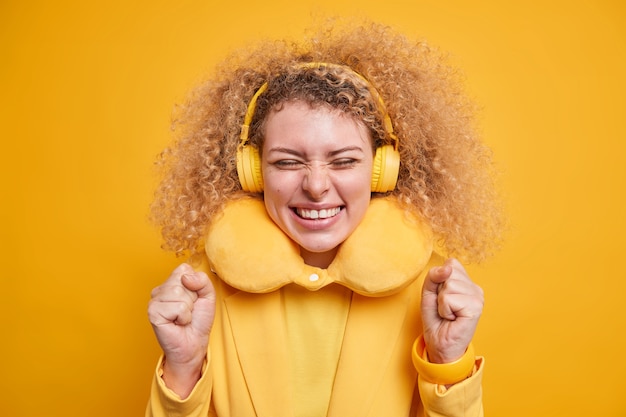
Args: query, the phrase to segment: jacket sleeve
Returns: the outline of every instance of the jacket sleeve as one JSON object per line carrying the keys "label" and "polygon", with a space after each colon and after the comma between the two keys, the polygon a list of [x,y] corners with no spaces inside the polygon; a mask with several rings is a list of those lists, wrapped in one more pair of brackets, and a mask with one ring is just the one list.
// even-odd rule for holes
{"label": "jacket sleeve", "polygon": [[465,380],[454,385],[449,388],[428,382],[418,376],[418,386],[425,417],[483,417],[484,413],[482,401],[482,378],[484,363],[484,358],[478,357],[476,361],[475,368],[473,374]]}
{"label": "jacket sleeve", "polygon": [[207,356],[207,360],[204,364],[202,370],[202,376],[188,397],[183,400],[175,393],[166,386],[162,378],[163,370],[163,356],[159,359],[152,383],[149,401],[146,410],[145,417],[206,417],[212,415],[209,411],[211,404],[212,374],[209,370],[210,366],[210,356]]}

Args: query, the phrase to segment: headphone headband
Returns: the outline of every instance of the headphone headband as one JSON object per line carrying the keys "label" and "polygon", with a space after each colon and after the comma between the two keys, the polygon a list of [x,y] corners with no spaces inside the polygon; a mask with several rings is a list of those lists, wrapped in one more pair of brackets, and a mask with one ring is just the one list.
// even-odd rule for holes
{"label": "headphone headband", "polygon": [[[379,110],[382,112],[385,131],[392,140],[394,150],[398,151],[398,140],[393,130],[393,125],[390,117],[387,112],[385,103],[381,96],[374,86],[363,76],[346,65],[321,62],[298,63],[297,68],[312,69],[323,67],[330,68],[337,68],[344,69],[352,73],[364,82],[374,97],[376,98]],[[240,147],[245,146],[249,139],[249,130],[256,108],[256,104],[259,96],[267,90],[269,84],[265,81],[258,89],[252,97],[248,105],[241,130],[240,137]]]}
{"label": "headphone headband", "polygon": [[[385,192],[394,190],[399,170],[399,164],[398,139],[393,130],[391,119],[387,112],[385,104],[380,94],[368,80],[348,66],[338,64],[319,62],[299,63],[296,68],[312,69],[319,68],[340,68],[350,72],[363,81],[372,95],[376,98],[379,111],[383,114],[383,126],[387,134],[392,141],[393,145],[384,145],[376,149],[372,179],[372,192]],[[247,107],[240,134],[240,142],[237,149],[237,171],[243,190],[253,192],[261,192],[263,188],[263,182],[261,170],[260,156],[257,150],[248,146],[250,126],[255,113],[258,97],[267,90],[269,83],[265,82],[258,89],[252,97]]]}

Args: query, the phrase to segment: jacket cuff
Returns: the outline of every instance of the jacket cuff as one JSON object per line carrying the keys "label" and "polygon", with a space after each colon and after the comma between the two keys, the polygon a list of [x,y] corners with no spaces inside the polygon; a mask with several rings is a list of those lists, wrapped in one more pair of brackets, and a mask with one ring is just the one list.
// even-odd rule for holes
{"label": "jacket cuff", "polygon": [[418,379],[418,385],[421,399],[427,415],[439,416],[458,415],[476,417],[484,415],[482,400],[482,379],[484,364],[484,357],[476,357],[474,369],[473,373],[466,379],[447,388],[443,385],[435,384],[427,381],[420,376]]}
{"label": "jacket cuff", "polygon": [[207,416],[210,403],[210,395],[212,387],[212,373],[207,371],[209,367],[209,360],[208,356],[203,364],[201,377],[194,387],[189,396],[183,400],[179,395],[167,387],[162,377],[163,373],[163,364],[164,356],[162,355],[159,359],[152,382],[150,398],[146,412],[146,416],[152,416],[157,417],[166,416],[170,417],[187,416]]}

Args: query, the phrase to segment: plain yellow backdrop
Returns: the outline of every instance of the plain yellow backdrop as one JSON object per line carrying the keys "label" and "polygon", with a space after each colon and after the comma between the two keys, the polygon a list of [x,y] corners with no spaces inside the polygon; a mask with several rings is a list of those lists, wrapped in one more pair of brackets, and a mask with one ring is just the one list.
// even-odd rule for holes
{"label": "plain yellow backdrop", "polygon": [[488,303],[474,344],[487,359],[484,387],[487,416],[626,416],[625,382],[626,376],[626,287],[624,270],[626,150],[626,7],[621,0],[522,1],[314,1],[164,1],[52,2],[0,2],[0,190],[1,194],[0,371],[0,413],[5,416],[142,416],[158,348],[145,315],[149,293],[180,260],[160,250],[158,232],[145,220],[154,182],[151,162],[168,141],[172,106],[227,52],[258,37],[296,37],[316,16],[353,14],[371,17],[445,49],[466,74],[468,91],[483,106],[480,121],[486,142],[493,147],[512,225],[502,251],[482,265],[469,267],[473,276],[485,289]]}

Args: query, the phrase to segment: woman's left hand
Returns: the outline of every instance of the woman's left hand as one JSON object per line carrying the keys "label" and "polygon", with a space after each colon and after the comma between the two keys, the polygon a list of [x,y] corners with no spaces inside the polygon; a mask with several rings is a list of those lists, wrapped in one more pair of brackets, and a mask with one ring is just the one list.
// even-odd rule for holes
{"label": "woman's left hand", "polygon": [[433,268],[428,272],[423,285],[421,306],[423,326],[423,335],[430,363],[448,363],[459,359],[465,352],[474,335],[480,317],[482,313],[484,302],[483,290],[471,280],[460,262],[455,259],[448,259],[443,266]]}

